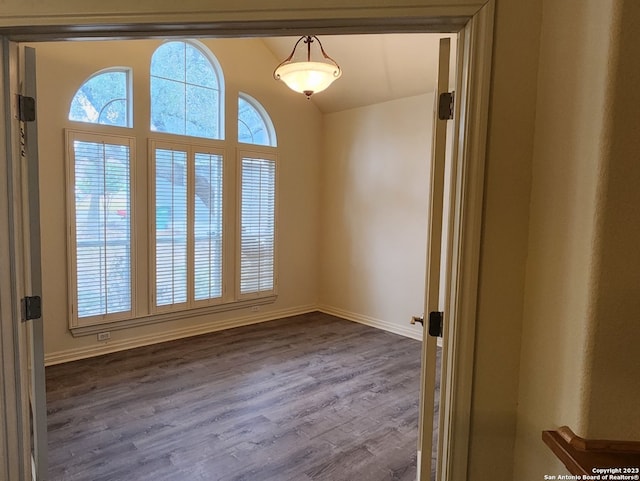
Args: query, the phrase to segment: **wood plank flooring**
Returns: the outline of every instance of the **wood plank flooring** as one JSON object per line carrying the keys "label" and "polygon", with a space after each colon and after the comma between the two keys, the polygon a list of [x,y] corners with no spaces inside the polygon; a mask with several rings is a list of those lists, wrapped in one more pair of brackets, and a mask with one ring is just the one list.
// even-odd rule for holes
{"label": "wood plank flooring", "polygon": [[193,481],[355,481],[415,480],[421,343],[416,341],[317,312],[247,327],[239,328],[51,367],[46,370],[47,380],[50,481]]}

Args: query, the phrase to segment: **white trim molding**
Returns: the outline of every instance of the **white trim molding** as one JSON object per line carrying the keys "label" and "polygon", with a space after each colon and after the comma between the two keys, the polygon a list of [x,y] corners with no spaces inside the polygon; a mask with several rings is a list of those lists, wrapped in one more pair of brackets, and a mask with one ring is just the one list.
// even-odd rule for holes
{"label": "white trim molding", "polygon": [[[131,338],[120,341],[105,341],[93,346],[69,349],[50,353],[45,356],[45,365],[49,366],[136,348],[214,332],[228,329],[256,324],[317,311],[371,327],[379,329],[413,339],[421,341],[423,336],[422,326],[403,326],[387,321],[325,305],[314,305],[276,310],[263,313],[239,317],[217,322],[207,322],[186,328],[173,329],[159,333]],[[110,331],[109,326],[95,326],[102,327],[101,331]]]}
{"label": "white trim molding", "polygon": [[492,58],[495,0],[489,0],[459,33],[456,103],[454,117],[458,119],[454,142],[454,180],[455,184],[447,265],[449,275],[444,311],[450,313],[444,327],[440,414],[439,456],[436,476],[438,480],[461,481],[468,479],[468,461],[471,438],[472,392],[474,377],[474,363],[478,285],[484,190],[484,172],[487,143],[487,130]]}
{"label": "white trim molding", "polygon": [[93,346],[76,348],[50,353],[45,356],[45,365],[48,366],[102,355],[160,343],[228,329],[256,324],[316,311],[317,307],[312,305],[276,310],[258,314],[254,314],[217,322],[208,322],[185,328],[169,330],[154,334],[135,337],[120,341],[106,341]]}
{"label": "white trim molding", "polygon": [[356,313],[323,304],[320,304],[317,309],[320,312],[338,317],[347,320],[365,325],[417,340],[422,341],[423,337],[423,330],[421,325],[410,326],[408,319],[406,326],[361,314]]}

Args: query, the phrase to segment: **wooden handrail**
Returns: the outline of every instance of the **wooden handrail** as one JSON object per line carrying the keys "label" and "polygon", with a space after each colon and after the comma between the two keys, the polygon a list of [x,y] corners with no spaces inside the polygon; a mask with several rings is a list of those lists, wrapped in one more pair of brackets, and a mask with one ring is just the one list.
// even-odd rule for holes
{"label": "wooden handrail", "polygon": [[[605,472],[597,469],[620,468],[619,472],[608,471],[612,474],[627,474],[631,476],[640,475],[640,441],[593,440],[582,438],[573,433],[569,427],[564,426],[556,430],[542,431],[542,439],[573,475],[595,475]],[[629,469],[628,473],[623,472],[625,468]],[[631,477],[622,479],[639,479]]]}

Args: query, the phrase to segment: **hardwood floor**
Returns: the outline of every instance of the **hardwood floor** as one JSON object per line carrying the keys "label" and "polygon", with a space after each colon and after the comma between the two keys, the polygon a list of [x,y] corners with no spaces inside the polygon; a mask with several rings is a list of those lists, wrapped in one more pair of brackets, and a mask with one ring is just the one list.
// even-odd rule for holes
{"label": "hardwood floor", "polygon": [[50,481],[99,481],[186,480],[265,481],[354,481],[415,480],[421,342],[319,313],[312,313],[257,325],[239,328],[47,368]]}

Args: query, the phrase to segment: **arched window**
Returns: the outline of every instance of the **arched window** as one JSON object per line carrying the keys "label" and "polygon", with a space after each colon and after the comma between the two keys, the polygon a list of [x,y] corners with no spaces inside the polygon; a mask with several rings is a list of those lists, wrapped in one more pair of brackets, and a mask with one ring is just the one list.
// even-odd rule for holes
{"label": "arched window", "polygon": [[132,126],[131,118],[130,83],[130,68],[114,68],[95,73],[82,84],[72,99],[68,119],[74,121],[128,127]]}
{"label": "arched window", "polygon": [[221,70],[213,54],[205,47],[195,42],[177,41],[169,41],[157,48],[152,57],[150,73],[151,129],[153,131],[204,138],[223,139],[223,84]]}
{"label": "arched window", "polygon": [[247,94],[241,93],[238,100],[238,141],[244,143],[258,145],[271,146],[275,147],[277,143],[274,127],[269,116],[266,111],[259,102]]}
{"label": "arched window", "polygon": [[[137,73],[136,86],[145,85],[148,75],[149,90],[134,93],[144,105],[149,102],[148,118],[142,122],[150,127],[127,132],[86,126],[86,133],[77,128],[67,131],[68,233],[69,257],[70,329],[97,328],[101,323],[137,323],[138,316],[163,321],[169,313],[175,319],[191,317],[190,311],[213,312],[262,304],[277,296],[277,197],[278,159],[277,138],[271,117],[258,100],[242,92],[238,93],[237,138],[225,139],[225,88],[222,68],[213,53],[197,39],[161,41],[151,55],[149,69]],[[84,82],[71,101],[69,120],[132,128],[134,73],[130,68],[118,67],[98,71]],[[136,143],[148,154],[147,176],[136,176]],[[141,262],[134,247],[141,244],[149,258]],[[147,216],[135,218],[141,203]],[[148,300],[138,303],[141,294],[149,294]],[[235,151],[235,164],[228,156]]]}

